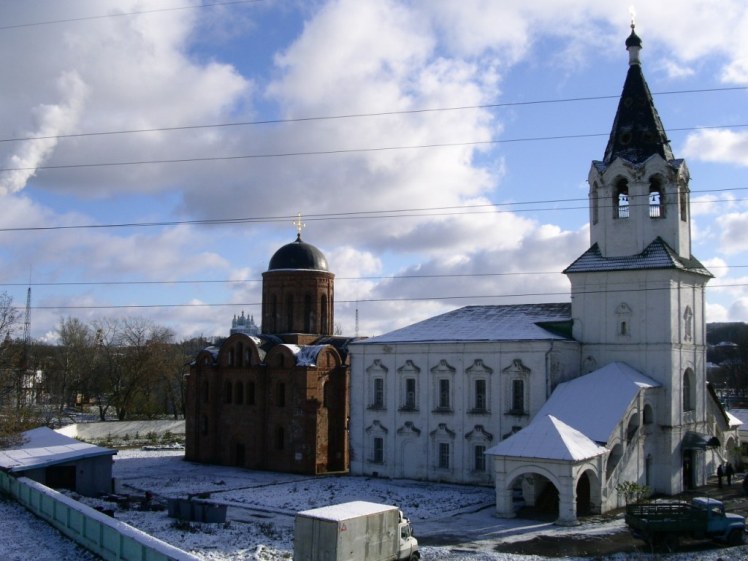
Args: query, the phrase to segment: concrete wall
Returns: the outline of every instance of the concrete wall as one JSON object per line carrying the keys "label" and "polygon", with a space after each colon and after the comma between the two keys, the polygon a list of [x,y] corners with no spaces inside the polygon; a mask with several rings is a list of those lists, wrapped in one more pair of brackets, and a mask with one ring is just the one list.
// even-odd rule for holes
{"label": "concrete wall", "polygon": [[0,489],[11,496],[39,518],[43,519],[62,533],[90,551],[100,556],[107,561],[199,561],[199,558],[73,500],[28,478],[14,478],[4,472],[0,472]]}

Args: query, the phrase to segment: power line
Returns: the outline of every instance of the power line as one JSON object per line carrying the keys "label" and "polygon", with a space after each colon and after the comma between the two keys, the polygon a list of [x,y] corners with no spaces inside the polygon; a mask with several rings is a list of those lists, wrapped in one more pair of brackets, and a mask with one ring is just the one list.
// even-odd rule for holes
{"label": "power line", "polygon": [[199,4],[188,6],[155,9],[129,12],[120,12],[91,16],[85,16],[74,18],[52,20],[0,26],[0,30],[4,30],[42,26],[65,23],[87,21],[120,17],[127,17],[139,15],[144,15],[156,13],[180,11],[230,5],[254,3],[259,2],[264,0],[236,0],[232,1],[217,2],[209,4]]}
{"label": "power line", "polygon": [[[619,94],[581,97],[506,102],[474,105],[385,111],[322,116],[309,116],[305,117],[219,123],[186,125],[170,127],[160,127],[137,129],[128,129],[109,131],[97,131],[56,135],[17,137],[0,139],[0,142],[13,142],[37,140],[61,139],[146,133],[179,131],[212,128],[224,128],[231,127],[297,123],[332,120],[339,120],[387,116],[407,115],[483,109],[500,109],[498,108],[595,101],[620,98]],[[662,91],[652,95],[670,95],[748,90],[748,86]],[[681,129],[670,129],[676,131]]]}
{"label": "power line", "polygon": [[[339,304],[374,303],[385,303],[431,301],[500,299],[557,296],[571,297],[569,291],[563,292],[533,292],[509,294],[471,295],[439,296],[419,296],[395,298],[360,298],[348,300],[335,300]],[[233,303],[201,303],[179,304],[138,304],[116,305],[45,305],[35,306],[31,309],[42,310],[88,310],[111,309],[147,309],[164,308],[168,309],[181,308],[252,307],[261,306],[262,302],[237,302]],[[607,287],[606,289],[590,291],[579,291],[574,294],[629,293],[670,290],[669,286],[658,288],[633,288],[627,286],[619,289]],[[732,284],[706,285],[704,289],[712,289],[742,287],[747,287],[748,283],[730,283]]]}
{"label": "power line", "polygon": [[[505,203],[490,203],[433,207],[418,207],[398,209],[354,211],[335,213],[305,214],[304,219],[310,221],[320,221],[426,217],[489,213],[554,212],[565,210],[588,210],[587,197],[561,199],[550,199],[530,201],[517,201]],[[96,224],[59,225],[49,226],[27,226],[0,228],[0,232],[42,231],[152,227],[195,225],[226,225],[260,223],[286,222],[297,217],[288,215],[257,217],[238,217],[222,219],[208,219]],[[691,190],[690,194],[729,192],[748,190],[747,186],[715,189]],[[739,202],[745,199],[715,199],[706,201],[691,201],[691,204],[713,204],[723,202]],[[584,206],[554,206],[546,208],[530,207],[534,205],[548,205],[585,202]],[[649,202],[629,205],[629,209],[639,206],[649,206]],[[609,204],[602,204],[601,210],[612,208]]]}
{"label": "power line", "polygon": [[[96,286],[130,286],[212,284],[245,284],[262,282],[263,278],[246,278],[242,279],[196,279],[174,280],[154,280],[140,281],[136,280],[120,281],[68,281],[46,282],[0,282],[0,286],[9,287],[23,286],[40,287]],[[348,277],[335,275],[336,281],[404,280],[499,277],[553,275],[562,274],[558,269],[554,271],[530,271],[487,273],[455,273],[407,275],[379,275]],[[748,268],[748,265],[741,265],[727,264],[722,266],[709,266],[710,270]]]}
{"label": "power line", "polygon": [[[412,150],[508,144],[513,143],[577,139],[609,136],[609,132],[604,133],[586,133],[582,134],[529,137],[509,139],[493,139],[487,140],[424,144],[393,146],[301,151],[251,154],[228,156],[214,156],[149,160],[142,160],[115,162],[81,163],[0,168],[0,172],[73,169],[173,164],[262,159],[271,159],[307,156],[321,156],[393,151],[400,150]],[[670,132],[676,132],[731,128],[748,128],[748,124],[734,124],[732,125],[719,125],[687,127],[669,129]]]}

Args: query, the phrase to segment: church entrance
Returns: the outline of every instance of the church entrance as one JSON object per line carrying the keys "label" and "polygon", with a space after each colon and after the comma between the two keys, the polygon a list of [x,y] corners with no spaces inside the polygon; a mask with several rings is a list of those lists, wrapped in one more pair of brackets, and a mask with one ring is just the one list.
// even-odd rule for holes
{"label": "church entrance", "polygon": [[694,479],[694,461],[695,451],[690,449],[683,452],[683,485],[684,489],[689,490],[695,488]]}
{"label": "church entrance", "polygon": [[576,511],[578,516],[586,516],[591,514],[591,500],[590,479],[586,472],[579,478],[576,491],[577,499]]}

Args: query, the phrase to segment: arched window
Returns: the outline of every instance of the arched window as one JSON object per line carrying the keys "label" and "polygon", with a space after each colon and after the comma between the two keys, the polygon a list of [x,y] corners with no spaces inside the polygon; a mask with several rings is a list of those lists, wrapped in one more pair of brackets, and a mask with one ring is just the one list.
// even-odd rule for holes
{"label": "arched window", "polygon": [[691,411],[695,409],[695,384],[693,371],[689,368],[683,374],[682,390],[683,408],[684,411]]}
{"label": "arched window", "polygon": [[310,294],[306,294],[304,298],[304,333],[312,333],[313,329],[313,319],[312,298]]}
{"label": "arched window", "polygon": [[276,331],[278,324],[278,300],[277,295],[273,294],[271,298],[271,309],[272,313],[271,318],[271,323],[270,327],[271,331]]}
{"label": "arched window", "polygon": [[329,330],[328,321],[327,299],[326,295],[321,295],[320,308],[321,320],[320,329],[320,333],[325,334],[331,333],[331,328]]}
{"label": "arched window", "polygon": [[293,307],[294,302],[293,299],[293,295],[289,294],[287,297],[286,305],[287,327],[288,332],[294,332],[293,325],[293,316],[294,318]]}
{"label": "arched window", "polygon": [[629,190],[628,183],[625,179],[621,179],[617,184],[613,194],[613,201],[614,219],[623,218],[628,218],[630,213],[629,204]]}
{"label": "arched window", "polygon": [[646,425],[652,424],[654,421],[654,415],[652,405],[646,404],[643,409],[643,424]]}
{"label": "arched window", "polygon": [[242,382],[237,382],[235,386],[234,396],[237,404],[241,405],[244,401],[244,387]]}
{"label": "arched window", "polygon": [[237,345],[236,358],[236,366],[238,367],[242,367],[243,365],[244,354],[243,349],[243,345],[240,341]]}
{"label": "arched window", "polygon": [[649,214],[650,218],[665,218],[665,194],[660,180],[657,176],[650,179],[649,194]]}
{"label": "arched window", "polygon": [[255,383],[251,381],[247,383],[246,390],[246,401],[247,405],[255,405]]}
{"label": "arched window", "polygon": [[232,401],[232,386],[231,382],[227,381],[224,385],[224,402],[229,405]]}

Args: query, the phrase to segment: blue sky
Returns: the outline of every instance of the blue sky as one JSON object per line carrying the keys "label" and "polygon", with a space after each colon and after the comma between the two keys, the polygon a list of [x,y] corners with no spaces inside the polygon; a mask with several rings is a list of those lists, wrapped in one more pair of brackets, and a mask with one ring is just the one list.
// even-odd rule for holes
{"label": "blue sky", "polygon": [[[445,0],[380,0],[209,2],[186,1],[0,0],[0,59],[3,65],[0,147],[0,285],[23,307],[30,279],[33,293],[32,336],[52,341],[61,318],[143,317],[172,328],[178,337],[226,335],[234,314],[259,315],[261,276],[275,250],[296,237],[292,221],[298,211],[304,214],[303,238],[325,252],[336,279],[336,322],[345,334],[354,334],[359,307],[359,335],[374,335],[466,304],[568,301],[569,284],[560,272],[589,246],[586,179],[592,160],[602,158],[629,60],[624,46],[633,12],[643,44],[642,65],[676,156],[686,159],[692,176],[693,253],[716,274],[707,291],[708,321],[748,321],[748,183],[748,10],[743,0],[711,2],[665,0],[640,6],[614,0],[461,1]],[[201,224],[242,218],[240,223]]]}

